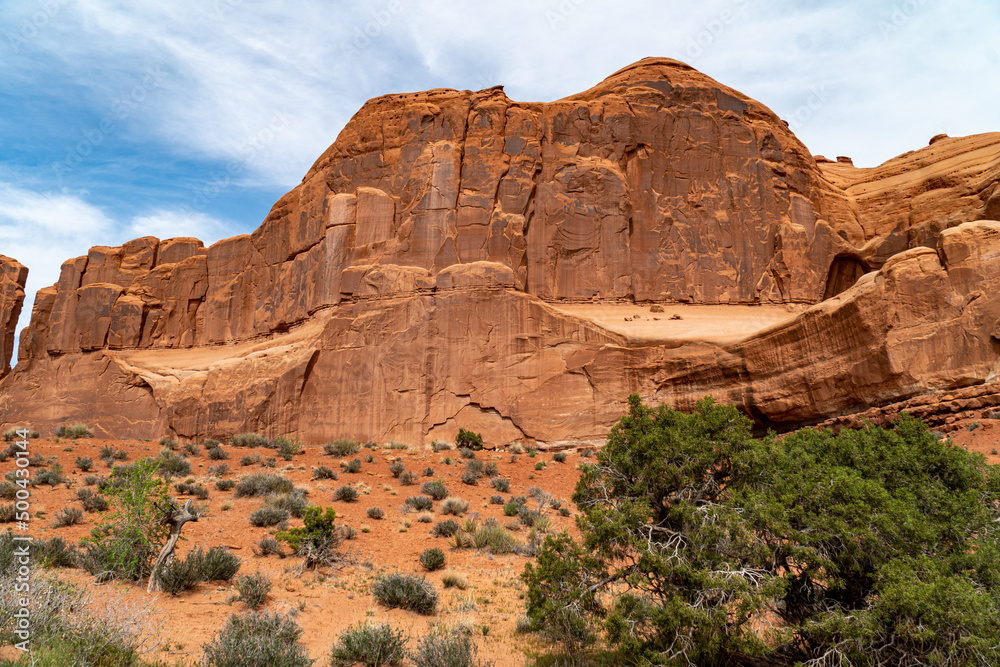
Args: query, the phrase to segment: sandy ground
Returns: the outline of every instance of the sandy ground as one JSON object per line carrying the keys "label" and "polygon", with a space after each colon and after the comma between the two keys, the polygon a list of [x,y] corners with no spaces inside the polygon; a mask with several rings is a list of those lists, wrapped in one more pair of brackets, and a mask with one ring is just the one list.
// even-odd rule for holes
{"label": "sandy ground", "polygon": [[662,306],[664,312],[651,312],[649,305],[618,303],[594,303],[568,304],[560,302],[548,304],[553,308],[593,322],[606,329],[625,336],[632,342],[651,343],[700,341],[721,344],[737,342],[759,331],[792,319],[805,310],[807,306],[781,305],[715,305],[667,304]]}
{"label": "sandy ground", "polygon": [[[367,619],[386,620],[410,633],[412,646],[434,624],[468,623],[476,627],[480,655],[499,666],[524,665],[528,654],[545,648],[536,637],[515,634],[515,622],[523,612],[523,585],[519,578],[528,559],[521,556],[492,556],[484,552],[452,549],[445,539],[430,536],[431,524],[416,522],[416,514],[401,512],[405,497],[419,494],[419,486],[401,486],[387,468],[397,455],[417,474],[430,466],[434,477],[421,477],[418,484],[429,479],[443,479],[453,496],[465,498],[480,518],[494,516],[507,525],[501,506],[488,504],[494,490],[484,480],[474,487],[460,483],[464,462],[455,452],[361,450],[362,471],[349,475],[338,468],[339,459],[323,454],[319,448],[308,448],[289,463],[279,460],[277,471],[308,490],[311,503],[335,507],[339,523],[350,524],[360,532],[349,544],[357,563],[340,571],[298,573],[298,558],[255,557],[250,546],[274,529],[251,527],[246,516],[264,502],[256,498],[234,499],[232,491],[218,491],[206,468],[219,462],[207,460],[204,449],[191,458],[193,478],[211,490],[204,517],[184,528],[180,555],[197,546],[226,545],[242,559],[241,573],[266,572],[275,583],[267,609],[294,613],[304,630],[303,640],[318,667],[327,664],[330,646],[344,628]],[[122,598],[140,604],[151,604],[155,621],[162,624],[160,648],[152,655],[180,665],[194,665],[202,655],[201,646],[210,640],[230,614],[241,612],[241,605],[230,602],[234,587],[223,583],[203,584],[178,596],[145,593],[144,587],[115,583],[97,586],[83,570],[57,570],[58,576],[91,588],[103,598]],[[78,526],[51,528],[53,515],[63,507],[80,506],[74,497],[85,475],[74,467],[75,458],[86,455],[98,462],[90,474],[107,475],[108,469],[97,459],[100,446],[109,444],[129,452],[129,461],[161,450],[157,442],[85,439],[72,442],[43,439],[32,442],[33,451],[58,459],[71,481],[71,487],[35,487],[32,498],[32,535],[45,539],[58,534],[72,543],[88,534],[99,515],[87,514]],[[566,463],[555,462],[550,454],[520,455],[511,463],[511,453],[485,451],[477,457],[494,462],[511,482],[511,495],[524,495],[531,485],[567,502],[578,477],[579,453],[569,452]],[[430,617],[381,607],[368,592],[369,581],[378,574],[395,570],[426,575],[440,593],[438,613]],[[1000,464],[1000,420],[966,420],[948,435],[955,445],[984,454],[990,464]],[[425,574],[417,559],[422,550],[434,546],[446,551],[447,568],[463,573],[470,581],[467,590],[445,589],[441,583],[442,571]],[[262,468],[241,466],[238,459],[248,454],[272,455],[272,450],[228,447],[229,480]],[[333,502],[332,490],[348,482],[363,490],[358,503]],[[339,480],[311,481],[313,466],[324,465],[339,471]],[[573,529],[573,519],[549,511],[554,530]],[[382,521],[367,518],[366,509],[378,505],[387,513]],[[0,464],[2,474],[14,468],[12,459]],[[434,522],[444,519],[436,508]],[[544,461],[544,468],[536,471],[535,464]],[[369,452],[374,461],[363,462]]]}
{"label": "sandy ground", "polygon": [[[386,620],[411,634],[411,648],[432,624],[470,623],[476,628],[480,657],[495,661],[497,666],[525,664],[526,652],[539,649],[538,639],[515,634],[515,622],[523,612],[521,575],[528,558],[514,555],[495,556],[473,550],[451,548],[446,539],[429,535],[434,524],[444,519],[435,504],[434,523],[417,523],[415,513],[402,513],[405,497],[419,494],[419,483],[441,478],[452,494],[470,502],[469,516],[496,517],[505,525],[513,520],[503,515],[502,506],[488,504],[495,492],[486,479],[471,487],[459,481],[465,462],[456,452],[361,450],[362,470],[354,475],[339,469],[339,460],[311,447],[288,462],[279,459],[276,471],[308,490],[311,504],[335,507],[339,521],[358,529],[357,539],[347,542],[356,563],[340,571],[298,573],[299,558],[255,557],[250,546],[275,530],[250,526],[247,516],[264,503],[260,498],[234,498],[233,491],[218,491],[206,468],[219,462],[208,460],[203,448],[192,458],[192,477],[211,490],[204,517],[184,527],[180,555],[197,546],[226,545],[242,559],[241,575],[261,571],[270,575],[275,585],[267,609],[294,612],[304,630],[303,641],[319,666],[328,664],[329,650],[341,630],[367,619]],[[85,571],[60,569],[58,575],[100,592],[101,597],[120,596],[135,603],[151,603],[163,628],[158,657],[179,664],[194,664],[202,655],[201,646],[210,640],[230,614],[242,611],[241,605],[229,602],[234,587],[223,583],[203,584],[180,595],[146,594],[144,588],[117,583],[97,587]],[[100,515],[86,513],[80,525],[52,529],[53,515],[64,507],[81,506],[74,495],[86,476],[73,465],[76,458],[85,455],[97,462],[90,474],[109,474],[97,451],[106,443],[127,451],[131,461],[161,450],[157,442],[85,439],[72,442],[43,439],[32,442],[32,449],[46,457],[56,457],[71,481],[71,488],[40,486],[32,490],[32,534],[41,539],[58,535],[73,543],[87,535]],[[501,475],[511,480],[511,490],[503,496],[522,495],[533,485],[573,507],[568,500],[578,476],[579,455],[570,451],[566,463],[555,462],[550,454],[518,455],[512,464],[512,453],[484,451],[477,458],[496,463]],[[426,575],[440,593],[438,612],[431,617],[381,607],[368,592],[369,582],[379,573],[397,571]],[[433,546],[445,551],[448,569],[463,573],[470,583],[466,591],[441,586],[442,571],[426,573],[418,562],[419,553]],[[387,468],[397,455],[418,475],[430,466],[434,476],[421,477],[417,486],[402,486]],[[273,450],[224,447],[230,454],[228,480],[262,468],[241,466],[238,459],[249,454],[274,455]],[[348,482],[363,490],[358,503],[333,502],[332,490]],[[339,480],[311,480],[313,466],[324,465],[339,472]],[[574,520],[549,509],[553,530],[572,529]],[[386,511],[383,520],[371,520],[365,510],[375,505]],[[3,474],[14,468],[12,459],[0,465]],[[527,528],[515,534],[524,541]],[[543,470],[535,470],[537,462],[546,462]],[[370,452],[374,462],[364,462]]]}

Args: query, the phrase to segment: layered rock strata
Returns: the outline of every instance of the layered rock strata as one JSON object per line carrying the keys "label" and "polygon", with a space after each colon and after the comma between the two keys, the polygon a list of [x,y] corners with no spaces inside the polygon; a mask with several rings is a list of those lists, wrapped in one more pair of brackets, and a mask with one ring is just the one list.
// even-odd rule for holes
{"label": "layered rock strata", "polygon": [[12,358],[16,327],[21,311],[25,294],[25,287],[28,269],[15,260],[0,254],[0,378],[6,376],[11,370],[10,363]]}
{"label": "layered rock strata", "polygon": [[[940,141],[872,170],[815,159],[769,109],[676,61],[650,59],[622,70],[587,92],[551,103],[514,103],[498,88],[478,92],[442,90],[377,98],[363,107],[297,187],[279,200],[258,230],[205,247],[195,239],[139,239],[65,262],[58,284],[38,292],[14,373],[0,384],[0,422],[30,418],[38,428],[86,418],[107,435],[221,437],[244,430],[295,435],[310,443],[340,436],[415,441],[450,437],[461,426],[481,430],[496,443],[520,440],[551,443],[602,438],[632,391],[684,407],[706,393],[739,403],[765,424],[811,422],[929,391],[986,382],[996,361],[991,274],[994,223],[960,224],[990,217],[1000,205],[1000,134]],[[631,304],[786,305],[789,319],[737,341],[674,339],[664,321],[653,338],[633,336],[557,306],[581,302]]]}

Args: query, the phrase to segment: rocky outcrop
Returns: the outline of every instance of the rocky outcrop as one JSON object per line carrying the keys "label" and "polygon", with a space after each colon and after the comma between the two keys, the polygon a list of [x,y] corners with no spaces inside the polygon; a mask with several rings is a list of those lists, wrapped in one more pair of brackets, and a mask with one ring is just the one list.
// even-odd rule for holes
{"label": "rocky outcrop", "polygon": [[0,254],[0,379],[11,371],[10,363],[12,356],[16,327],[21,311],[25,294],[25,286],[28,269],[13,259]]}
{"label": "rocky outcrop", "polygon": [[[14,373],[0,384],[0,423],[28,417],[39,427],[85,418],[108,435],[221,437],[245,430],[296,435],[309,443],[342,436],[413,441],[451,437],[460,425],[484,431],[493,441],[525,440],[546,443],[601,438],[620,413],[624,396],[633,391],[684,407],[707,393],[739,403],[765,424],[813,421],[937,389],[985,382],[996,359],[989,291],[993,222],[961,226],[996,209],[1000,135],[945,139],[872,170],[814,159],[771,110],[676,61],[650,59],[619,71],[590,91],[548,104],[512,102],[499,87],[479,92],[444,90],[376,98],[363,107],[295,189],[280,199],[257,231],[204,247],[196,239],[138,239],[118,248],[99,247],[63,265],[59,283],[38,292]],[[708,307],[788,305],[788,320],[737,341],[674,335],[664,320],[638,336],[559,304],[700,304]]]}

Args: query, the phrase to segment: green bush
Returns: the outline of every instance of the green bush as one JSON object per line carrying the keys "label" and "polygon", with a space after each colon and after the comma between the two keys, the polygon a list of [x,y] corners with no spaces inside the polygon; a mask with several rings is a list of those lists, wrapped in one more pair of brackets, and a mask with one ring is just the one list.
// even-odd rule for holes
{"label": "green bush", "polygon": [[254,573],[246,575],[240,575],[235,582],[235,586],[238,594],[236,600],[251,609],[256,610],[264,604],[272,589],[273,585],[269,577],[259,571]]}
{"label": "green bush", "polygon": [[566,452],[557,452],[553,454],[553,460],[560,463],[565,463],[567,459],[567,456]]}
{"label": "green bush", "polygon": [[248,448],[253,448],[266,447],[270,444],[268,438],[254,433],[241,433],[233,436],[230,440],[231,447]]}
{"label": "green bush", "polygon": [[304,526],[277,533],[277,539],[288,543],[295,554],[303,557],[305,567],[310,567],[335,564],[343,559],[339,549],[343,540],[353,538],[353,529],[347,526],[338,531],[335,527],[336,512],[331,508],[324,509],[314,505],[305,511],[303,519]]}
{"label": "green bush", "polygon": [[28,439],[38,439],[40,436],[39,432],[33,430],[29,427],[23,426],[17,426],[9,429],[3,433],[3,437],[6,442],[11,442],[22,438],[18,435],[18,431],[28,431]]}
{"label": "green bush", "polygon": [[177,595],[196,586],[203,581],[200,570],[201,560],[201,555],[190,554],[186,558],[176,558],[168,565],[160,567],[155,575],[163,591],[172,595]]}
{"label": "green bush", "polygon": [[232,615],[211,643],[204,645],[204,667],[310,667],[314,661],[308,658],[308,653],[299,641],[303,631],[292,618],[275,613],[261,612],[252,612],[242,616]]}
{"label": "green bush", "polygon": [[424,615],[430,615],[434,613],[438,599],[438,595],[432,584],[422,577],[395,572],[390,574],[377,577],[371,585],[372,594],[379,603],[389,608],[399,608],[412,611]]}
{"label": "green bush", "polygon": [[207,582],[214,581],[231,581],[238,572],[241,566],[241,559],[224,546],[216,546],[209,549],[200,560],[199,572],[202,579]]}
{"label": "green bush", "polygon": [[411,486],[417,484],[417,476],[411,471],[405,471],[400,475],[399,480],[402,486]]}
{"label": "green bush", "polygon": [[360,451],[360,443],[350,439],[342,438],[329,443],[325,444],[323,449],[326,454],[337,457],[344,457],[356,454]]}
{"label": "green bush", "polygon": [[222,444],[219,440],[213,439],[207,439],[203,444],[206,450],[210,451],[213,449],[220,448]]}
{"label": "green bush", "polygon": [[256,464],[259,464],[263,461],[259,454],[254,454],[241,457],[239,461],[240,465],[246,467]]}
{"label": "green bush", "polygon": [[356,502],[358,498],[358,492],[353,486],[347,485],[343,485],[335,490],[333,494],[333,500],[345,502]]}
{"label": "green bush", "polygon": [[340,634],[337,644],[332,648],[330,661],[331,665],[345,667],[356,664],[372,667],[401,664],[406,657],[406,649],[407,639],[401,630],[395,630],[387,623],[376,624],[364,623],[349,628]]}
{"label": "green bush", "polygon": [[114,468],[110,479],[103,489],[112,505],[112,513],[104,515],[104,521],[92,531],[85,543],[82,565],[101,580],[114,579],[137,581],[148,576],[153,563],[169,533],[168,520],[178,506],[170,499],[165,481],[156,477],[158,461],[146,458],[128,465]]}
{"label": "green bush", "polygon": [[461,480],[464,484],[471,485],[476,485],[479,479],[479,475],[473,471],[469,470],[465,470],[461,475]]}
{"label": "green bush", "polygon": [[40,471],[36,473],[33,482],[36,485],[47,485],[54,487],[59,484],[68,482],[67,478],[62,474],[62,470],[60,465],[55,462],[49,469]]}
{"label": "green bush", "polygon": [[439,630],[425,636],[421,641],[412,657],[416,667],[475,667],[480,664],[477,660],[477,649],[468,631],[460,628],[448,630]]}
{"label": "green bush", "polygon": [[294,488],[292,481],[282,476],[271,473],[257,472],[245,476],[240,479],[235,488],[234,494],[236,498],[249,497],[256,497],[274,494],[291,492]]}
{"label": "green bush", "polygon": [[[997,664],[1000,660],[1000,630],[995,621],[1000,610],[1000,525],[994,522],[1000,498],[1000,471],[985,465],[984,458],[940,441],[921,423],[905,415],[890,430],[873,427],[840,431],[805,429],[779,437],[753,438],[751,422],[734,408],[703,399],[692,414],[645,406],[637,396],[630,396],[628,412],[612,430],[595,466],[585,464],[573,498],[579,509],[579,541],[566,534],[546,537],[535,563],[525,567],[527,612],[533,623],[581,654],[590,637],[601,631],[609,649],[638,662],[662,660],[665,651],[697,664],[808,663],[830,655],[841,664]],[[756,618],[773,613],[780,633],[762,636]]]}
{"label": "green bush", "polygon": [[406,469],[405,465],[402,460],[397,458],[390,464],[388,469],[394,478],[399,478],[400,476]]}
{"label": "green bush", "polygon": [[231,490],[236,486],[236,480],[218,480],[215,484],[216,489],[223,492]]}
{"label": "green bush", "polygon": [[89,472],[92,468],[94,463],[92,459],[88,457],[79,457],[75,459],[75,464],[78,469],[84,472]]}
{"label": "green bush", "polygon": [[159,445],[170,450],[175,450],[178,444],[177,441],[167,436],[163,436],[159,441]]}
{"label": "green bush", "polygon": [[277,452],[284,460],[289,461],[293,460],[293,456],[301,453],[302,449],[299,443],[284,437],[278,437],[275,441]]}
{"label": "green bush", "polygon": [[355,458],[349,461],[341,461],[340,464],[341,468],[347,473],[360,473],[362,466],[361,459]]}
{"label": "green bush", "polygon": [[483,449],[483,437],[478,433],[467,431],[463,428],[460,428],[456,440],[456,446],[460,448],[466,448],[471,450],[478,451]]}
{"label": "green bush", "polygon": [[55,436],[61,438],[75,439],[78,438],[92,438],[93,434],[89,427],[81,423],[70,425],[64,425],[57,428],[55,432]]}
{"label": "green bush", "polygon": [[444,568],[446,564],[444,552],[438,548],[430,548],[423,551],[419,557],[419,561],[422,567],[429,571],[436,571]]}
{"label": "green bush", "polygon": [[248,518],[251,525],[259,527],[268,527],[277,525],[287,521],[290,515],[286,510],[271,506],[265,506],[252,511]]}
{"label": "green bush", "polygon": [[442,500],[448,497],[449,493],[443,482],[439,480],[425,482],[421,487],[421,492],[425,495],[429,496],[434,500]]}

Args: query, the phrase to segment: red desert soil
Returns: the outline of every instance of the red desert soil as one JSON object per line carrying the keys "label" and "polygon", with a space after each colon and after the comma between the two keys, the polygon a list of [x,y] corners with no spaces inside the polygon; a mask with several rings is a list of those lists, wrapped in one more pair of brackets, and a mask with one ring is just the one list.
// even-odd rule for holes
{"label": "red desert soil", "polygon": [[[239,459],[247,455],[275,456],[274,450],[225,447],[229,454],[227,480],[260,470],[280,473],[309,491],[310,504],[335,507],[339,524],[349,524],[359,531],[356,538],[348,543],[357,563],[340,571],[297,573],[300,558],[256,557],[250,547],[274,529],[251,527],[247,515],[264,504],[261,498],[234,498],[233,491],[220,492],[206,469],[221,462],[209,460],[203,447],[190,459],[194,479],[211,490],[206,512],[197,523],[188,523],[183,530],[179,556],[197,546],[226,545],[242,559],[241,574],[263,571],[275,582],[267,610],[294,611],[304,631],[303,640],[317,665],[328,665],[329,649],[341,630],[366,619],[385,620],[411,634],[411,647],[434,624],[472,623],[475,627],[480,657],[495,661],[496,665],[524,665],[525,651],[540,648],[535,639],[515,634],[515,622],[523,612],[521,573],[528,558],[515,555],[492,556],[484,551],[452,549],[447,540],[429,535],[434,524],[444,519],[436,502],[433,523],[417,523],[417,514],[401,512],[406,497],[420,494],[420,483],[441,478],[452,495],[466,499],[471,505],[466,516],[497,517],[503,525],[517,523],[503,514],[503,506],[488,503],[495,491],[485,478],[473,487],[460,481],[465,462],[456,451],[361,449],[362,471],[350,475],[338,467],[340,459],[324,454],[321,447],[307,447],[289,463],[279,458],[275,469],[240,466]],[[101,596],[123,593],[130,601],[151,602],[164,626],[160,639],[166,643],[154,656],[184,665],[200,660],[202,643],[208,643],[230,614],[243,610],[241,604],[228,602],[235,588],[225,584],[203,584],[178,596],[145,593],[144,587],[114,583],[98,587],[84,570],[61,569],[58,576],[98,590]],[[86,474],[107,475],[109,470],[99,459],[99,449],[106,444],[128,451],[128,461],[157,454],[161,448],[157,442],[89,439],[70,441],[47,438],[31,441],[33,453],[56,458],[71,481],[71,488],[42,486],[32,489],[32,535],[43,540],[57,535],[72,543],[87,535],[99,516],[85,513],[81,525],[52,529],[53,515],[64,507],[81,507],[75,496]],[[535,485],[575,510],[569,500],[578,477],[579,453],[569,452],[565,464],[554,461],[551,453],[519,454],[512,463],[512,452],[479,451],[476,458],[497,464],[501,476],[510,479],[509,499]],[[440,594],[438,612],[432,617],[381,607],[368,592],[368,582],[378,573],[396,571],[425,574]],[[465,591],[441,586],[442,571],[425,573],[418,561],[419,553],[433,546],[445,551],[448,569],[463,573],[470,583]],[[430,466],[434,476],[421,476],[415,486],[402,486],[387,469],[397,456],[418,476]],[[358,503],[333,502],[333,490],[347,483],[362,489]],[[573,528],[573,519],[549,509],[553,532]],[[339,472],[339,480],[311,480],[313,468],[322,464]],[[89,457],[96,462],[90,473],[83,473],[73,464],[77,457]],[[371,520],[365,510],[376,505],[386,511],[383,520]],[[4,474],[14,466],[10,459],[0,467]],[[527,528],[514,534],[525,541]],[[543,470],[534,469],[537,462],[545,462]],[[291,519],[291,526],[301,525],[301,520]],[[370,452],[374,462],[364,462]]]}
{"label": "red desert soil", "polygon": [[[456,451],[361,449],[361,473],[347,474],[337,466],[340,459],[323,454],[321,447],[307,447],[289,463],[279,459],[277,468],[242,467],[238,460],[247,454],[274,455],[272,450],[228,447],[229,480],[260,469],[280,473],[309,491],[311,504],[335,507],[339,524],[346,523],[359,530],[356,539],[349,543],[357,562],[343,570],[297,575],[299,558],[255,557],[250,546],[274,530],[250,526],[247,516],[264,502],[254,498],[234,499],[233,491],[219,492],[206,468],[220,462],[207,460],[203,446],[191,460],[193,477],[211,491],[204,517],[184,527],[180,555],[197,546],[226,545],[243,560],[240,573],[266,572],[275,583],[267,610],[297,611],[305,643],[318,665],[326,665],[330,647],[341,630],[364,619],[385,620],[411,634],[411,645],[434,624],[470,623],[475,626],[480,655],[500,666],[525,664],[526,652],[543,648],[534,637],[515,634],[515,622],[523,612],[523,586],[519,577],[528,558],[450,548],[447,540],[430,536],[430,527],[444,518],[435,507],[434,523],[417,523],[415,513],[402,513],[404,498],[418,494],[421,482],[433,479],[443,479],[451,494],[471,502],[468,516],[497,517],[504,525],[515,523],[503,515],[502,506],[488,504],[495,491],[484,479],[472,487],[459,481],[465,462]],[[115,583],[98,587],[83,570],[58,570],[59,576],[110,595],[121,594],[135,602],[151,602],[163,626],[158,657],[181,664],[192,664],[201,657],[201,645],[209,641],[231,613],[242,611],[239,604],[227,602],[234,593],[232,585],[204,584],[178,596],[145,593],[144,588]],[[98,460],[100,446],[109,445],[126,450],[130,460],[160,452],[157,442],[87,439],[72,442],[43,439],[31,442],[34,452],[57,459],[72,482],[71,488],[38,486],[32,490],[32,534],[41,539],[58,535],[72,543],[89,533],[96,515],[85,514],[83,524],[57,529],[50,527],[53,515],[64,507],[80,506],[74,495],[86,476],[73,465],[77,457],[88,456],[97,462],[90,474],[108,475],[107,467]],[[521,454],[511,463],[512,452],[483,451],[476,457],[497,464],[501,475],[511,480],[511,490],[505,497],[524,494],[535,485],[575,510],[569,499],[578,477],[579,452],[569,452],[566,463],[554,462],[551,453]],[[368,583],[376,574],[395,570],[426,575],[440,593],[438,614],[430,617],[381,607],[368,592]],[[948,436],[956,446],[983,453],[990,464],[1000,464],[1000,419],[958,422]],[[465,574],[470,585],[464,591],[441,586],[442,571],[425,574],[417,559],[422,550],[436,546],[446,551],[447,568]],[[427,466],[434,469],[433,477],[421,477],[416,486],[402,486],[387,468],[397,456],[418,476]],[[343,484],[357,485],[363,490],[357,503],[333,502],[332,491]],[[340,479],[311,481],[312,469],[321,464],[338,471]],[[553,531],[573,528],[573,519],[549,510]],[[365,511],[375,505],[385,510],[384,520],[369,520]],[[4,474],[14,466],[10,460],[0,466]],[[367,453],[373,454],[373,463],[363,462]],[[544,470],[534,470],[537,462],[545,462]],[[527,530],[516,533],[523,541]]]}

